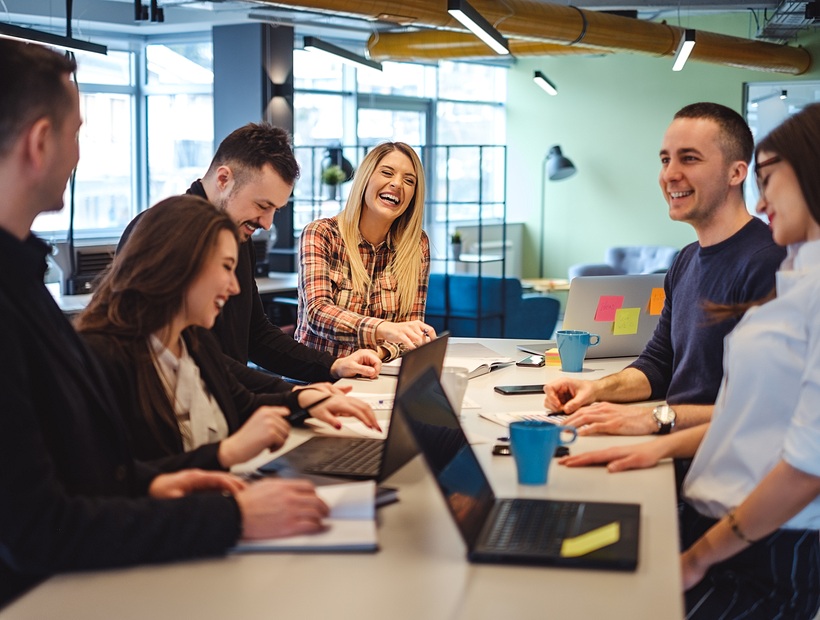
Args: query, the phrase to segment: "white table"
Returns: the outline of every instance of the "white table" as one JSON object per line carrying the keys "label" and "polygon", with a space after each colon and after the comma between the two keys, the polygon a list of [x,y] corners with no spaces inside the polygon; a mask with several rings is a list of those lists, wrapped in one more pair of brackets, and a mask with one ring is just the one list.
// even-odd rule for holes
{"label": "white table", "polygon": [[[194,618],[200,620],[235,618],[438,619],[486,620],[552,618],[681,619],[682,614],[674,476],[671,462],[649,470],[610,475],[602,468],[574,469],[552,466],[546,487],[518,487],[511,457],[492,457],[489,451],[496,437],[506,434],[504,428],[479,417],[476,409],[463,410],[465,428],[492,441],[474,447],[498,495],[634,502],[642,505],[639,565],[635,573],[469,564],[465,558],[465,546],[424,463],[418,456],[387,482],[399,488],[400,501],[378,510],[380,551],[375,554],[255,554],[155,566],[58,576],[45,582],[0,614],[2,620],[56,617],[94,619]],[[491,390],[495,384],[538,383],[560,374],[560,368],[525,368],[509,367],[469,381],[468,396],[489,409],[523,410],[540,408],[542,396],[501,396]],[[583,376],[591,378],[620,369],[628,360],[587,360]],[[348,380],[357,390],[378,393],[394,388],[395,378],[383,377],[376,381]],[[573,452],[642,438],[580,438],[572,447]],[[502,354],[523,357],[510,341],[484,339],[483,343]],[[285,450],[304,440],[310,434],[298,431],[289,440]]]}
{"label": "white table", "polygon": [[[298,277],[296,273],[290,273],[270,272],[267,277],[257,277],[256,281],[260,295],[292,294],[296,292],[298,284]],[[64,314],[77,314],[86,308],[93,294],[62,295],[59,283],[47,283],[47,287]]]}

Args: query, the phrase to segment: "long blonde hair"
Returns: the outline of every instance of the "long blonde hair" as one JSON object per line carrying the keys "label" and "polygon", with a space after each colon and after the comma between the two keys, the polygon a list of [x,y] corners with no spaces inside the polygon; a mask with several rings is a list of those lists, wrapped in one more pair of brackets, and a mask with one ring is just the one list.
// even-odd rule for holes
{"label": "long blonde hair", "polygon": [[358,249],[360,235],[359,224],[364,203],[366,186],[381,160],[390,152],[399,151],[411,160],[417,178],[414,195],[404,213],[392,223],[390,233],[395,252],[386,269],[396,275],[400,305],[400,313],[405,316],[410,314],[418,294],[418,281],[423,259],[421,244],[425,185],[423,168],[417,153],[408,145],[401,142],[386,142],[377,146],[367,154],[356,172],[346,205],[338,217],[339,227],[351,267],[353,289],[363,295],[371,284]]}

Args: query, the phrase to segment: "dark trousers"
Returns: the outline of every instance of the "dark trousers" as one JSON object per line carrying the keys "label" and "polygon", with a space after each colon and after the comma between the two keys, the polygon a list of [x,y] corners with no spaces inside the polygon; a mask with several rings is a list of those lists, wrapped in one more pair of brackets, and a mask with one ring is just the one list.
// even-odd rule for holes
{"label": "dark trousers", "polygon": [[[731,558],[712,567],[701,582],[685,593],[687,619],[714,620],[747,619],[773,620],[778,619],[814,619],[820,607],[820,537],[817,530],[794,530],[780,529]],[[685,502],[681,502],[681,515],[680,524],[682,549],[687,549],[717,521],[703,516]]]}

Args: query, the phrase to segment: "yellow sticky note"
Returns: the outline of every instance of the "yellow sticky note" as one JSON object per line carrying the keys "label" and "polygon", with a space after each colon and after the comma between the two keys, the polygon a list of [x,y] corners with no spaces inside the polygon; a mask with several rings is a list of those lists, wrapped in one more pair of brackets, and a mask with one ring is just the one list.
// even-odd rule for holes
{"label": "yellow sticky note", "polygon": [[648,306],[649,315],[660,315],[664,306],[665,298],[665,292],[663,288],[653,288],[650,296],[649,307]]}
{"label": "yellow sticky note", "polygon": [[623,308],[617,310],[615,314],[615,319],[613,325],[613,335],[629,335],[637,333],[640,313],[641,308]]}
{"label": "yellow sticky note", "polygon": [[560,555],[563,557],[578,557],[592,552],[620,541],[620,523],[616,521],[580,535],[573,538],[563,539]]}

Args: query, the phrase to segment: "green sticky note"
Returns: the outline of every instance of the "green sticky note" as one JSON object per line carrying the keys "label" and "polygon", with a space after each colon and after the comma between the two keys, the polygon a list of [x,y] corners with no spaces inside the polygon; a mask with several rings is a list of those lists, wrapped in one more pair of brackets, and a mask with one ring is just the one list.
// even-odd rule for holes
{"label": "green sticky note", "polygon": [[641,308],[623,308],[616,311],[613,326],[613,335],[627,335],[636,334],[638,330],[639,319]]}
{"label": "green sticky note", "polygon": [[616,521],[580,535],[573,538],[563,539],[560,555],[563,557],[578,557],[592,552],[620,541],[620,523]]}

